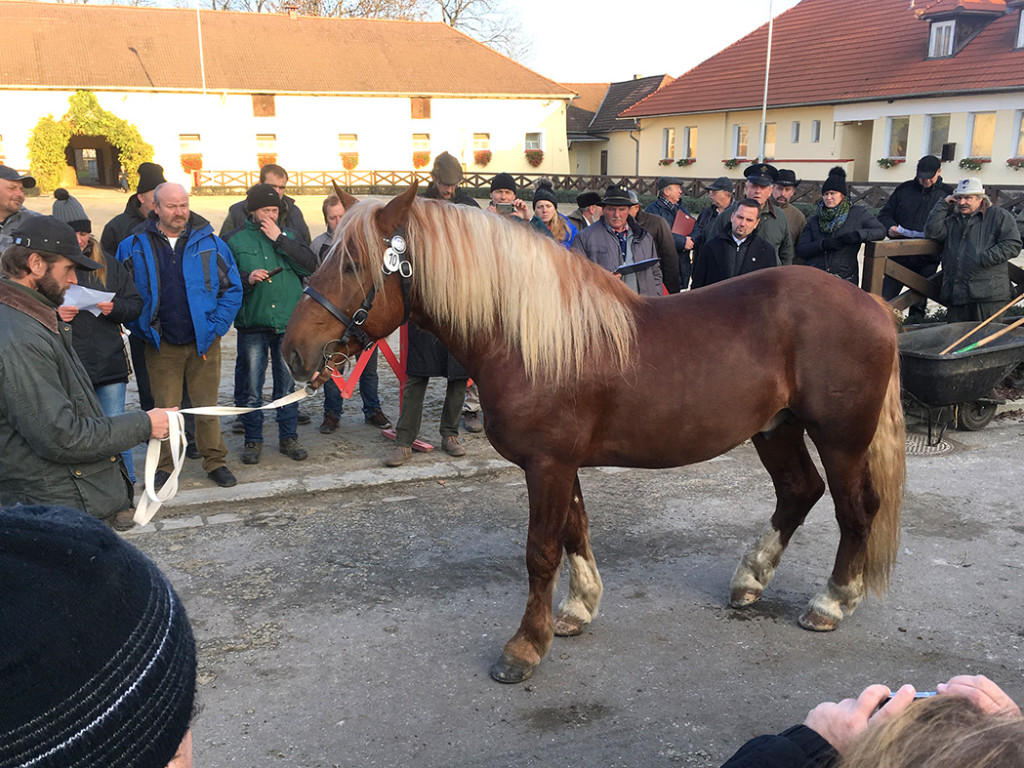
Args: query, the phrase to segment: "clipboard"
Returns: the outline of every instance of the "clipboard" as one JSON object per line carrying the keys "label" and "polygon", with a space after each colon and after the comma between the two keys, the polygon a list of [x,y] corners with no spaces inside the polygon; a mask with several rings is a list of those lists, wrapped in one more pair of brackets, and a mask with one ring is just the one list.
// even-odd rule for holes
{"label": "clipboard", "polygon": [[642,271],[651,268],[654,264],[659,262],[658,258],[653,258],[624,264],[613,270],[613,274],[620,275],[630,274]]}
{"label": "clipboard", "polygon": [[678,210],[671,229],[673,234],[683,236],[689,236],[693,230],[697,219],[682,210]]}

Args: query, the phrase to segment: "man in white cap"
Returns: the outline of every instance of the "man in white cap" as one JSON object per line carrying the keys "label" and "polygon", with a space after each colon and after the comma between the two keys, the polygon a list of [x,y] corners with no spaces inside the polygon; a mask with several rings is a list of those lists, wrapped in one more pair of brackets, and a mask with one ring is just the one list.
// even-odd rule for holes
{"label": "man in white cap", "polygon": [[20,221],[39,214],[23,207],[25,199],[24,190],[35,187],[35,179],[27,175],[22,175],[8,166],[0,165],[0,253],[12,243],[11,233]]}
{"label": "man in white cap", "polygon": [[977,321],[986,319],[996,312],[1012,297],[1007,262],[1021,253],[1022,241],[1014,217],[1009,211],[992,205],[979,178],[969,177],[960,181],[953,193],[934,204],[925,225],[925,236],[942,244],[941,263],[943,278],[939,301],[947,306],[947,322]]}

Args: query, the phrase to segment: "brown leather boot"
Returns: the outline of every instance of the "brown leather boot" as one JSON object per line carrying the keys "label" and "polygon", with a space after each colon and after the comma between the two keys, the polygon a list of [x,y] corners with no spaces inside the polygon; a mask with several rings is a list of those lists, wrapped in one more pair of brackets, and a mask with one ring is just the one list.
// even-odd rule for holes
{"label": "brown leather boot", "polygon": [[395,445],[389,452],[383,462],[386,467],[397,467],[402,465],[411,457],[412,453],[411,447]]}

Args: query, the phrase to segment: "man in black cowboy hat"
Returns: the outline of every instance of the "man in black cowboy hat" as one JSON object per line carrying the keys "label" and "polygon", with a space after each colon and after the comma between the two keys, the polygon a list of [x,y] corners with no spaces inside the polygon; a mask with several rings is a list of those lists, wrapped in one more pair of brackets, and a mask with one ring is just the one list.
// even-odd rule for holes
{"label": "man in black cowboy hat", "polygon": [[96,270],[102,265],[83,255],[72,227],[50,216],[33,216],[21,222],[11,234],[14,242],[0,256],[0,445],[0,504],[55,504],[73,507],[122,528],[130,527],[134,493],[120,453],[152,437],[163,438],[168,435],[168,418],[165,410],[136,411],[112,417],[105,417],[85,369],[71,346],[71,326],[59,320],[57,311],[69,286],[77,282],[75,269]]}
{"label": "man in black cowboy hat", "polygon": [[[774,166],[764,163],[756,163],[747,167],[743,172],[746,179],[743,198],[757,200],[761,207],[760,220],[757,231],[759,235],[775,248],[782,265],[792,264],[794,259],[794,245],[790,233],[788,221],[783,211],[772,199],[772,191],[778,176],[778,171]],[[737,204],[733,203],[714,222],[706,234],[707,240],[723,232],[728,232],[731,226],[731,219]]]}
{"label": "man in black cowboy hat", "polygon": [[[642,296],[663,296],[662,272],[652,236],[638,224],[629,212],[633,203],[626,190],[614,185],[608,187],[601,202],[603,218],[579,233],[573,245],[573,250],[610,271],[619,274],[626,285]],[[635,270],[631,265],[649,262]]]}
{"label": "man in black cowboy hat", "polygon": [[777,177],[773,189],[773,198],[776,205],[783,210],[789,225],[790,235],[795,249],[800,235],[806,225],[806,216],[791,202],[800,183],[796,178],[795,172],[789,169],[777,169]]}

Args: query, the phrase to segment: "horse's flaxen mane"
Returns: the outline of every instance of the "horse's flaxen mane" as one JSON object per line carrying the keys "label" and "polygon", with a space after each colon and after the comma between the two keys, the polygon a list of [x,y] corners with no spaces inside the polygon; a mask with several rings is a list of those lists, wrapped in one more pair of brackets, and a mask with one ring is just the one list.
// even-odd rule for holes
{"label": "horse's flaxen mane", "polygon": [[[413,271],[413,287],[428,315],[466,341],[500,332],[507,344],[521,351],[527,377],[563,383],[585,369],[602,366],[615,373],[627,368],[635,336],[634,311],[642,299],[602,269],[522,225],[474,208],[416,199],[406,226]],[[385,246],[375,228],[374,214],[384,203],[368,199],[353,207],[343,221],[344,238],[368,260],[362,267],[372,269],[379,287],[382,281],[380,267]]]}

